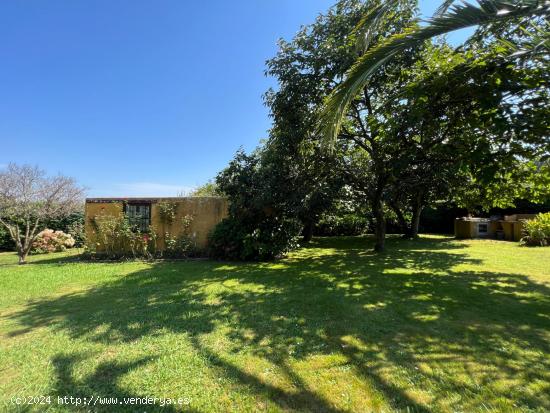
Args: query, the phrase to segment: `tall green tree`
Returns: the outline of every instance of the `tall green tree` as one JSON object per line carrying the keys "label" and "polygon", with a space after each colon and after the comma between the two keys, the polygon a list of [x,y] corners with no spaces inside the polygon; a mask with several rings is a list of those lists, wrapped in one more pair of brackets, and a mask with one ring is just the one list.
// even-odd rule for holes
{"label": "tall green tree", "polygon": [[[345,183],[364,195],[363,202],[368,203],[375,215],[376,249],[383,250],[385,236],[384,195],[390,180],[391,158],[388,153],[396,154],[399,149],[384,138],[383,121],[392,116],[391,109],[385,103],[394,91],[405,83],[400,68],[414,61],[414,53],[405,54],[375,76],[353,100],[349,109],[345,114],[344,126],[338,134],[334,150],[329,156],[322,150],[322,136],[316,132],[316,120],[330,91],[340,83],[360,52],[357,47],[357,34],[352,29],[360,24],[364,15],[371,15],[379,12],[382,3],[377,1],[364,1],[341,0],[325,15],[319,16],[315,23],[302,29],[292,42],[282,42],[277,56],[268,63],[268,74],[276,76],[280,86],[279,90],[267,94],[267,102],[272,110],[274,125],[270,135],[270,144],[277,148],[278,153],[287,152],[299,170],[296,187],[308,188],[307,182],[322,181],[323,176],[332,177],[338,174]],[[416,1],[393,3],[378,20],[380,24],[370,34],[370,43],[375,44],[409,26],[416,12]],[[327,185],[318,185],[318,194],[326,193]],[[323,195],[311,197],[322,201]]]}
{"label": "tall green tree", "polygon": [[[523,162],[538,158],[533,148],[544,148],[548,115],[547,96],[541,69],[547,68],[547,63],[535,61],[542,55],[547,59],[546,49],[535,42],[545,38],[544,22],[527,22],[526,16],[545,16],[548,4],[481,1],[478,7],[467,4],[452,6],[447,2],[428,26],[419,26],[414,19],[407,28],[397,28],[397,32],[377,42],[375,34],[385,27],[384,17],[392,14],[392,2],[372,6],[353,32],[360,35],[358,44],[364,51],[331,94],[320,117],[322,135],[334,144],[348,130],[348,111],[353,110],[357,96],[361,96],[369,86],[376,85],[379,74],[394,70],[400,71],[400,83],[394,83],[393,95],[387,94],[384,109],[373,116],[363,115],[367,126],[375,130],[375,141],[362,141],[358,146],[368,152],[371,179],[377,180],[370,192],[374,194],[372,207],[376,221],[376,250],[383,249],[384,202],[392,207],[403,223],[405,214],[398,210],[408,203],[412,218],[409,232],[414,236],[417,232],[421,208],[426,202],[442,196],[441,190],[458,194],[463,182],[456,177],[471,177],[486,188],[490,185],[510,186],[511,170]],[[456,55],[466,60],[449,66],[445,60],[439,61],[431,72],[424,67],[437,57],[432,51],[432,56],[420,52],[427,47],[427,38],[472,24],[485,25],[468,45],[465,52],[459,51]],[[410,62],[404,64],[403,58],[411,55],[423,66],[415,73],[409,73]]]}
{"label": "tall green tree", "polygon": [[[387,37],[375,47],[366,48],[364,53],[357,59],[346,75],[345,80],[334,89],[321,116],[321,127],[324,134],[328,139],[334,140],[337,136],[348,108],[355,97],[381,69],[412,48],[422,45],[425,41],[456,30],[474,26],[503,28],[522,17],[529,19],[542,17],[545,23],[534,35],[529,43],[523,44],[528,48],[515,50],[526,52],[549,48],[550,39],[547,23],[544,19],[550,14],[550,3],[546,0],[477,0],[477,6],[469,3],[445,0],[434,17],[428,20],[426,25],[420,25],[414,22],[407,28]],[[377,29],[386,14],[390,12],[392,5],[400,0],[391,0],[384,5],[377,8],[375,13],[365,13],[363,20],[357,30],[367,39],[372,38],[372,31]]]}
{"label": "tall green tree", "polygon": [[265,101],[270,110],[273,123],[265,148],[263,163],[271,162],[278,166],[272,169],[279,179],[275,179],[272,190],[283,198],[303,224],[305,242],[311,238],[313,228],[322,213],[331,206],[344,184],[342,175],[338,173],[340,158],[320,149],[315,131],[317,115],[326,97],[357,56],[353,40],[348,39],[348,34],[359,21],[365,9],[361,1],[345,0],[339,2],[324,15],[320,15],[314,23],[303,27],[291,41],[280,40],[277,55],[267,62],[266,75],[274,77],[278,84],[277,89],[270,89],[265,95]]}
{"label": "tall green tree", "polygon": [[392,186],[389,204],[399,217],[404,215],[398,208],[405,206],[412,217],[408,232],[412,237],[417,234],[421,208],[431,203],[444,201],[453,202],[465,207],[486,209],[512,205],[515,199],[535,196],[534,190],[529,194],[535,175],[529,165],[539,162],[547,154],[549,122],[548,72],[532,58],[525,62],[512,64],[507,60],[497,59],[503,47],[498,41],[475,43],[468,49],[456,52],[444,45],[425,46],[423,58],[418,60],[417,64],[402,70],[411,72],[413,79],[398,96],[400,104],[394,106],[395,113],[394,122],[388,122],[385,127],[397,132],[401,153],[395,162],[402,165]]}

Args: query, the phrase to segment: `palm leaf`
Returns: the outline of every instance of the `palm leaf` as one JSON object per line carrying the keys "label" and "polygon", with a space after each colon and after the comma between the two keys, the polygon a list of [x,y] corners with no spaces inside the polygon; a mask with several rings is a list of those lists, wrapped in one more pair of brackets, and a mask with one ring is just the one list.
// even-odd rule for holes
{"label": "palm leaf", "polygon": [[550,52],[550,32],[548,22],[545,27],[535,27],[531,26],[531,31],[527,32],[525,28],[521,29],[528,34],[528,41],[524,42],[520,44],[503,39],[498,40],[505,49],[505,57],[514,59],[515,58],[523,58],[521,59],[529,58],[535,55],[539,55],[546,54],[547,57]]}
{"label": "palm leaf", "polygon": [[365,13],[353,31],[357,39],[357,46],[361,53],[367,50],[373,40],[374,36],[378,29],[378,28],[382,21],[384,16],[390,8],[400,0],[390,0],[388,1],[383,1],[372,8],[369,12]]}
{"label": "palm leaf", "polygon": [[328,98],[320,117],[320,131],[329,144],[333,144],[341,127],[342,120],[348,106],[352,100],[367,84],[373,73],[397,54],[407,49],[418,45],[431,38],[464,28],[509,20],[513,18],[527,16],[546,15],[550,14],[550,0],[478,0],[478,5],[467,3],[451,6],[443,15],[430,19],[426,26],[411,28],[389,38],[376,47],[368,51],[359,58],[348,72],[344,81],[336,87]]}
{"label": "palm leaf", "polygon": [[445,14],[447,11],[455,1],[456,0],[444,0],[441,5],[437,8],[434,14],[434,17],[439,17]]}

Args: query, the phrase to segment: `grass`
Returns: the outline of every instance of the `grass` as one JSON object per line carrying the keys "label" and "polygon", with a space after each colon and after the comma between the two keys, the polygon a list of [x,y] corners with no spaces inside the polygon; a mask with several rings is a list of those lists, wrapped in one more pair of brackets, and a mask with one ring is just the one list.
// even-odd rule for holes
{"label": "grass", "polygon": [[17,266],[14,254],[0,253],[0,410],[19,411],[181,411],[183,406],[118,406],[77,407],[57,404],[17,406],[10,403],[11,396],[138,397],[186,397],[191,401],[184,411],[287,411],[332,412],[355,411],[465,412],[550,411],[550,248],[525,248],[513,243],[481,240],[459,241],[444,237],[426,236],[416,242],[390,238],[387,253],[375,256],[367,251],[372,242],[366,238],[319,239],[281,261],[270,263],[227,263],[210,261],[95,263],[79,262],[73,254],[36,255],[27,266]]}

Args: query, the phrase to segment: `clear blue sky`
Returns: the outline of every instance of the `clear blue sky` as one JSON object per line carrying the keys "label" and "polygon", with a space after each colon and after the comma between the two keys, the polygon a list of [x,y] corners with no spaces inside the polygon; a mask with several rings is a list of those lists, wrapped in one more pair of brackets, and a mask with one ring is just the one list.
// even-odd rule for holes
{"label": "clear blue sky", "polygon": [[[2,0],[0,6],[0,167],[10,162],[36,164],[54,174],[60,172],[74,177],[89,189],[89,196],[150,196],[173,195],[207,181],[226,165],[240,145],[251,151],[266,135],[270,122],[261,96],[274,82],[263,75],[265,61],[276,53],[277,38],[291,39],[301,25],[311,23],[317,15],[333,4],[334,0],[278,0],[192,1],[172,0],[148,1],[76,0],[20,1]],[[430,14],[439,2],[423,1],[421,7],[423,14]]]}

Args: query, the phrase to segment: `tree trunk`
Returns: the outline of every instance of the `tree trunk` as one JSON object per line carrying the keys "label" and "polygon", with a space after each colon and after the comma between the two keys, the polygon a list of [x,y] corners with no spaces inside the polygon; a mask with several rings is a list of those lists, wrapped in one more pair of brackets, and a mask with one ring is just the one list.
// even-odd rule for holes
{"label": "tree trunk", "polygon": [[22,252],[18,254],[19,259],[18,264],[21,265],[28,263],[26,262],[27,254]]}
{"label": "tree trunk", "polygon": [[413,207],[413,213],[411,222],[410,235],[411,238],[418,238],[420,219],[421,213],[423,208],[422,201],[422,195],[420,192],[415,199]]}
{"label": "tree trunk", "polygon": [[306,243],[311,241],[313,234],[314,226],[314,222],[312,221],[306,221],[304,224],[304,228],[302,233],[303,237],[303,242]]}
{"label": "tree trunk", "polygon": [[375,241],[374,252],[380,252],[384,251],[385,245],[386,223],[383,209],[383,205],[381,193],[375,195],[373,202],[373,213],[375,220]]}
{"label": "tree trunk", "polygon": [[26,264],[26,260],[28,253],[23,246],[20,241],[21,240],[17,240],[16,245],[16,249],[18,257],[18,262],[20,265],[25,264]]}
{"label": "tree trunk", "polygon": [[411,234],[411,232],[406,220],[401,210],[396,204],[392,202],[390,205],[391,209],[393,210],[396,215],[399,225],[400,228],[404,238],[409,238]]}

